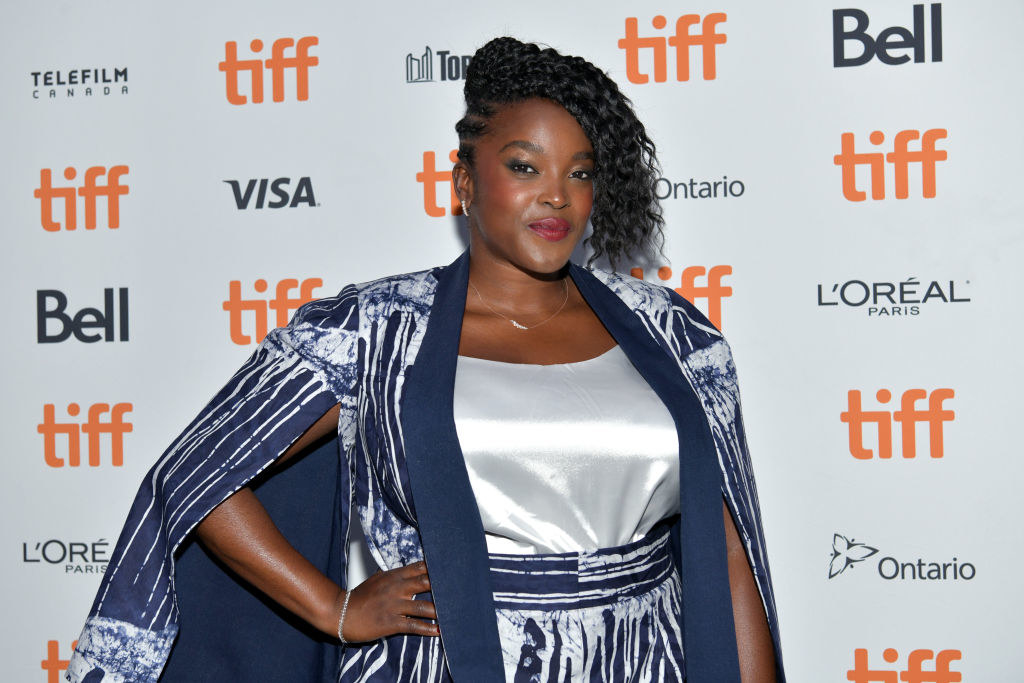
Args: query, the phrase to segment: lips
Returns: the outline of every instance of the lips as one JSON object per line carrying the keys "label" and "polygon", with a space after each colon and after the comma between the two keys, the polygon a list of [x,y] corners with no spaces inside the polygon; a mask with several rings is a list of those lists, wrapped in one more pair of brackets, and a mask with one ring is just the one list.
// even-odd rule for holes
{"label": "lips", "polygon": [[558,241],[563,239],[570,233],[570,225],[566,220],[558,218],[546,218],[528,224],[528,228],[536,234],[546,240],[551,241]]}

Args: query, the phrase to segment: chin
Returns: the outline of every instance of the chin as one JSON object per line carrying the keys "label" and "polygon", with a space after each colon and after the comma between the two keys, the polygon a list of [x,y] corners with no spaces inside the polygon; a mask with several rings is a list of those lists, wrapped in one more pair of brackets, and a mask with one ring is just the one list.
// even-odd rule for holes
{"label": "chin", "polygon": [[570,260],[572,249],[561,248],[557,250],[544,250],[546,253],[534,253],[520,260],[516,265],[525,271],[539,275],[555,275],[564,269]]}

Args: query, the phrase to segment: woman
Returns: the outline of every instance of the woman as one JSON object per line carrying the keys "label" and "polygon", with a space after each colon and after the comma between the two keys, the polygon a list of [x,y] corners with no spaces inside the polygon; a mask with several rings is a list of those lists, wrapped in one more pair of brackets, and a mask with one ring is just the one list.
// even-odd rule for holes
{"label": "woman", "polygon": [[[470,225],[470,248],[453,265],[344,288],[338,296],[304,305],[287,328],[276,329],[151,470],[138,495],[68,670],[68,680],[157,680],[178,632],[179,606],[189,599],[173,557],[192,529],[219,561],[313,627],[346,643],[339,667],[332,647],[280,674],[230,674],[234,680],[455,681],[761,681],[783,680],[775,612],[729,351],[720,335],[694,308],[669,289],[568,263],[590,220],[592,250],[614,262],[659,234],[661,221],[653,191],[654,147],[614,82],[587,61],[502,37],[478,50],[466,76],[467,115],[457,124],[461,151],[452,175]],[[335,430],[343,447],[332,541],[347,538],[352,498],[371,551],[384,571],[345,591],[344,547],[321,553],[315,565],[291,546],[247,484],[273,463],[275,467]],[[231,607],[225,619],[199,619],[218,631],[233,631],[242,607]],[[283,646],[275,641],[251,647],[246,660]],[[292,502],[309,492],[315,474],[297,482]],[[210,663],[192,662],[204,679],[219,680]]]}

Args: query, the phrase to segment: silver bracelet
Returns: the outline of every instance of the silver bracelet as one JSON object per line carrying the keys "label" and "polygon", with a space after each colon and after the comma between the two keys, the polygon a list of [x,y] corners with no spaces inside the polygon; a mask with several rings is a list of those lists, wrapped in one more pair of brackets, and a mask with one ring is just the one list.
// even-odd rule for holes
{"label": "silver bracelet", "polygon": [[352,590],[348,590],[343,601],[337,628],[339,640],[343,645],[348,643],[342,634],[343,626]]}

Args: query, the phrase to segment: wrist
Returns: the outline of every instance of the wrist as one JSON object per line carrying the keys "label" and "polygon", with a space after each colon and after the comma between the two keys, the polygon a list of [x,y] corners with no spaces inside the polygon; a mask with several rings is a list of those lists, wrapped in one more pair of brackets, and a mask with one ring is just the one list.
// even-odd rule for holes
{"label": "wrist", "polygon": [[323,601],[319,610],[314,619],[311,623],[320,631],[331,636],[336,638],[338,634],[338,624],[342,607],[347,592],[338,587],[331,599]]}

